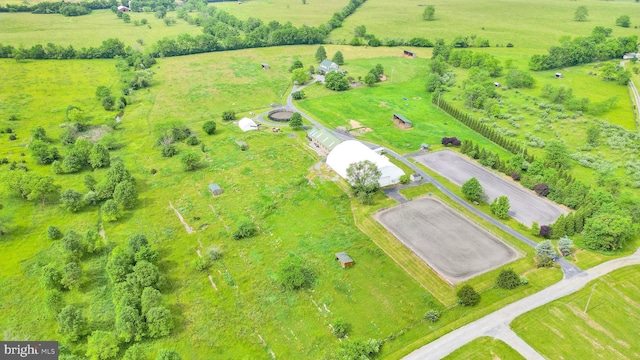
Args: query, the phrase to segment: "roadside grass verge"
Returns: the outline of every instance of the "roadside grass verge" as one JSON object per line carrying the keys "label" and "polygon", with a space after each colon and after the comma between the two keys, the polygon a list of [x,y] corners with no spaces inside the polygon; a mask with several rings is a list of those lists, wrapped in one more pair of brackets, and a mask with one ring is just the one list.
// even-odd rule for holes
{"label": "roadside grass verge", "polygon": [[488,360],[505,359],[514,360],[525,359],[521,354],[502,341],[489,337],[480,337],[470,342],[452,353],[443,359],[451,360],[458,359],[481,360],[485,359]]}

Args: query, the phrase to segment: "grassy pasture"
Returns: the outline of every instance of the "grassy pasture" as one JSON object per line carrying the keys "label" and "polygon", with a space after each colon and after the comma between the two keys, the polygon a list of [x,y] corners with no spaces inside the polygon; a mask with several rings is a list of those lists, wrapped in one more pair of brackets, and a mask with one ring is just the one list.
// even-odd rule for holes
{"label": "grassy pasture", "polygon": [[[517,47],[537,49],[545,49],[556,44],[561,36],[581,36],[590,34],[592,27],[601,26],[615,28],[614,36],[638,34],[638,30],[633,27],[640,22],[640,17],[634,17],[638,10],[638,4],[631,0],[606,2],[590,0],[579,3],[550,0],[531,2],[524,0],[503,0],[487,3],[468,0],[453,3],[443,0],[436,0],[427,4],[436,6],[435,21],[422,21],[425,2],[418,0],[410,0],[399,2],[388,0],[370,0],[365,3],[351,16],[345,20],[342,27],[332,32],[330,37],[336,40],[343,39],[350,40],[353,36],[353,31],[356,26],[365,25],[368,33],[374,34],[379,38],[402,38],[425,37],[433,41],[437,38],[443,38],[449,41],[458,36],[467,36],[476,35],[480,38],[489,40],[491,46],[510,43]],[[579,6],[586,6],[589,11],[588,21],[578,22],[573,20],[575,10]],[[622,15],[631,15],[632,27],[625,29],[615,26],[615,20]]]}
{"label": "grassy pasture", "polygon": [[344,6],[348,4],[348,0],[307,0],[305,5],[301,0],[292,1],[290,0],[250,0],[240,3],[233,1],[210,3],[214,6],[231,14],[242,20],[245,20],[251,17],[261,19],[265,24],[275,20],[283,24],[290,22],[295,26],[306,25],[312,27],[316,27],[327,22],[335,12],[341,11]]}
{"label": "grassy pasture", "polygon": [[462,359],[475,360],[510,360],[525,359],[518,352],[502,341],[489,337],[480,337],[463,346],[443,359],[450,360]]}
{"label": "grassy pasture", "polygon": [[[594,281],[578,292],[536,309],[517,318],[511,323],[511,327],[528,343],[544,356],[548,358],[609,358],[613,355],[617,358],[636,358],[640,356],[638,349],[640,345],[637,335],[637,329],[640,324],[640,312],[638,306],[640,295],[638,266],[630,266],[613,272]],[[589,297],[593,293],[587,312],[583,313]],[[562,343],[569,346],[557,346]]]}
{"label": "grassy pasture", "polygon": [[[163,19],[157,19],[153,13],[140,13],[130,12],[131,23],[125,23],[109,10],[94,10],[91,14],[77,17],[66,17],[58,14],[48,15],[25,13],[0,13],[0,44],[7,45],[31,47],[36,44],[45,45],[49,43],[66,46],[71,45],[78,50],[83,47],[98,46],[105,40],[111,38],[118,38],[128,46],[144,51],[146,47],[165,37],[176,38],[182,34],[200,35],[203,31],[199,28],[191,25],[178,18],[177,23],[170,26],[165,25]],[[133,21],[144,19],[148,20],[148,25],[134,26]],[[175,18],[175,12],[169,12],[166,16]],[[137,43],[137,39],[142,39],[144,47]]]}

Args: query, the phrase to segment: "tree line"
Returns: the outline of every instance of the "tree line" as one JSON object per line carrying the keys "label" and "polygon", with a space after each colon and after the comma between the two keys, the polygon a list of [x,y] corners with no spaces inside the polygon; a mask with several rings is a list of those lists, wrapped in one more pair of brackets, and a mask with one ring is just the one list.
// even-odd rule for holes
{"label": "tree line", "polygon": [[612,31],[611,29],[600,27],[593,28],[592,35],[585,37],[578,37],[571,39],[563,39],[562,45],[549,48],[547,55],[541,55],[537,54],[532,56],[529,63],[529,69],[536,71],[547,70],[569,66],[573,66],[598,61],[620,58],[626,53],[633,52],[637,50],[638,39],[637,35],[614,38],[609,38]]}
{"label": "tree line", "polygon": [[34,14],[61,14],[65,16],[77,16],[89,14],[91,10],[104,9],[108,9],[118,5],[116,0],[94,0],[90,1],[84,0],[76,3],[58,2],[43,2],[32,4],[23,3],[21,4],[7,4],[3,6],[0,6],[0,12],[30,12]]}

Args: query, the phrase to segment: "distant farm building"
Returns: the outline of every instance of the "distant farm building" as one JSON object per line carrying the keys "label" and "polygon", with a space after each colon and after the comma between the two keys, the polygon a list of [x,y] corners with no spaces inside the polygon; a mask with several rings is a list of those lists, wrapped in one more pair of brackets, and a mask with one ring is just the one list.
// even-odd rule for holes
{"label": "distant farm building", "polygon": [[628,54],[624,54],[623,57],[624,60],[634,59],[635,58],[640,59],[640,53],[626,53]]}
{"label": "distant farm building", "polygon": [[561,78],[563,77],[562,73],[555,73],[555,78]]}
{"label": "distant farm building", "polygon": [[244,117],[246,118],[242,118],[239,122],[238,125],[242,131],[246,132],[247,131],[257,130],[260,128],[259,127],[252,119],[248,118]]}
{"label": "distant farm building", "polygon": [[271,68],[270,67],[268,64],[264,63],[262,63],[261,66],[263,70],[267,70]]}
{"label": "distant farm building", "polygon": [[411,182],[421,181],[422,180],[422,176],[420,174],[416,173],[413,173],[415,174],[411,174],[410,177]]}
{"label": "distant farm building", "polygon": [[121,12],[129,12],[130,10],[130,8],[125,6],[121,6],[123,5],[117,7],[117,10]]}
{"label": "distant farm building", "polygon": [[501,87],[501,83],[497,82],[494,82],[494,86],[497,87]]}
{"label": "distant farm building", "polygon": [[413,127],[412,122],[400,114],[394,113],[393,116],[393,120],[395,124],[399,127],[403,129],[408,129]]}
{"label": "distant farm building", "polygon": [[355,263],[353,259],[347,254],[344,252],[340,252],[335,254],[335,259],[341,263],[342,268],[347,268],[353,266]]}
{"label": "distant farm building", "polygon": [[401,169],[392,163],[387,157],[378,154],[365,145],[358,141],[354,140],[347,140],[337,145],[327,156],[326,163],[330,167],[343,178],[348,180],[347,171],[348,167],[352,164],[368,160],[375,164],[382,174],[379,180],[379,186],[386,186],[396,184],[400,182],[400,177],[406,174]]}
{"label": "distant farm building", "polygon": [[217,196],[222,194],[222,190],[220,186],[217,184],[213,183],[209,185],[209,189],[214,196]]}
{"label": "distant farm building", "polygon": [[429,145],[425,143],[422,143],[420,147],[420,150],[425,152],[429,150]]}
{"label": "distant farm building", "polygon": [[329,60],[325,59],[320,64],[318,68],[319,73],[324,74],[326,74],[333,71],[341,71],[341,70],[337,64]]}
{"label": "distant farm building", "polygon": [[326,155],[337,146],[341,141],[334,135],[329,131],[325,129],[313,128],[308,132],[307,137],[310,141],[323,151]]}
{"label": "distant farm building", "polygon": [[417,54],[414,52],[407,50],[403,50],[403,56],[410,58],[414,58],[417,57]]}

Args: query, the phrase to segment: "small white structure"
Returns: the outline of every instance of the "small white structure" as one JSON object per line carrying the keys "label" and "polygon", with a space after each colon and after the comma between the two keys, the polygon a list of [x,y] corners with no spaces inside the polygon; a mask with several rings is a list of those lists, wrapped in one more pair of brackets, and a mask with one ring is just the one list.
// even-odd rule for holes
{"label": "small white structure", "polygon": [[421,181],[422,180],[422,176],[420,174],[416,173],[410,175],[410,181],[413,182]]}
{"label": "small white structure", "polygon": [[636,58],[640,59],[640,53],[626,53],[628,54],[624,54],[623,57],[624,60],[628,60],[631,59]]}
{"label": "small white structure", "polygon": [[562,73],[557,72],[556,74],[555,72],[555,78],[559,78],[558,79],[563,77]]}
{"label": "small white structure", "polygon": [[363,161],[368,160],[375,164],[382,173],[379,182],[379,186],[386,186],[396,184],[400,182],[400,177],[405,175],[403,171],[395,165],[386,157],[378,154],[360,142],[355,140],[348,140],[337,145],[328,155],[326,161],[327,165],[329,166],[344,179],[347,179],[347,169],[351,164]]}
{"label": "small white structure", "polygon": [[245,117],[239,121],[238,125],[242,131],[247,132],[245,131],[258,130],[259,128],[258,126],[252,119]]}

